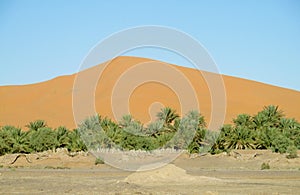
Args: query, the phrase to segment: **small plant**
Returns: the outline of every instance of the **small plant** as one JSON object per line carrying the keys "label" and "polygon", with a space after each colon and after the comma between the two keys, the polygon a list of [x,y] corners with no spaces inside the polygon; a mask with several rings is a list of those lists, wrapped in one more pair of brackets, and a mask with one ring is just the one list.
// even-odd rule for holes
{"label": "small plant", "polygon": [[46,166],[43,168],[48,169],[71,169],[69,167],[59,166],[56,167],[52,166]]}
{"label": "small plant", "polygon": [[100,158],[96,158],[95,163],[95,165],[102,164],[104,164],[104,161]]}
{"label": "small plant", "polygon": [[59,166],[57,167],[55,168],[57,169],[71,169],[69,167]]}
{"label": "small plant", "polygon": [[51,166],[46,166],[43,168],[48,169],[55,169],[55,167]]}
{"label": "small plant", "polygon": [[261,171],[262,170],[270,169],[270,167],[269,163],[264,163],[266,162],[262,163],[261,167]]}
{"label": "small plant", "polygon": [[298,157],[297,152],[297,147],[293,146],[289,146],[287,149],[287,151],[288,155],[286,157],[289,159],[297,158]]}
{"label": "small plant", "polygon": [[8,166],[9,170],[14,171],[16,171],[16,167],[9,166],[9,168]]}
{"label": "small plant", "polygon": [[0,168],[3,168],[3,165],[0,165]]}

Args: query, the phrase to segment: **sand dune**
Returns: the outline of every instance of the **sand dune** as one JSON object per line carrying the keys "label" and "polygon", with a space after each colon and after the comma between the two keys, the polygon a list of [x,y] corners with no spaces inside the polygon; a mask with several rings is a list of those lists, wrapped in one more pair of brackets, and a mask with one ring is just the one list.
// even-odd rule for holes
{"label": "sand dune", "polygon": [[[17,86],[0,86],[0,125],[12,125],[23,127],[31,121],[38,119],[46,120],[49,126],[55,127],[63,125],[69,128],[75,128],[76,124],[73,117],[72,102],[73,85],[76,74],[56,78],[48,81],[29,85]],[[243,79],[223,75],[224,84],[226,93],[226,108],[225,123],[230,123],[233,117],[241,113],[246,113],[253,114],[262,109],[263,106],[272,104],[280,106],[287,116],[300,120],[300,92]],[[157,82],[145,82],[135,87],[130,96],[129,103],[130,112],[136,118],[147,124],[151,119],[151,114],[155,113],[162,105],[173,107],[180,112],[180,99],[174,91],[168,85],[164,85]],[[125,78],[124,74],[136,69],[135,68],[136,64],[148,62],[154,62],[149,59],[133,57],[118,57],[110,62],[108,66],[103,69],[94,94],[96,111],[101,115],[114,118],[111,100],[114,94],[113,90],[117,82],[122,78],[129,82],[134,82],[135,78],[131,77]],[[208,121],[211,119],[211,99],[209,87],[200,71],[193,69],[172,65],[167,65],[186,77],[194,90],[199,104],[198,108]],[[114,108],[124,108],[124,100],[121,96],[117,96],[113,103]],[[99,69],[103,68],[103,64],[86,70],[84,74],[94,74]],[[143,73],[139,72],[141,78],[145,78],[150,74],[148,71]],[[177,82],[175,77],[173,83],[180,85],[181,82]],[[214,76],[213,74],[202,72],[204,74]],[[125,87],[120,87],[125,91],[121,93],[126,93]],[[163,74],[159,70],[156,75]]]}

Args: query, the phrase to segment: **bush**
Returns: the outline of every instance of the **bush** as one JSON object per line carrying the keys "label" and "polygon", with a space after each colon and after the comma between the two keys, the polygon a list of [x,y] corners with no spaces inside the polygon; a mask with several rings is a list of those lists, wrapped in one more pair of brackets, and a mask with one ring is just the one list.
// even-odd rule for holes
{"label": "bush", "polygon": [[286,153],[288,148],[289,147],[293,144],[291,140],[287,137],[283,136],[285,135],[279,134],[277,136],[273,138],[272,143],[272,144],[271,148],[273,152],[282,153],[280,154],[285,153]]}
{"label": "bush", "polygon": [[286,157],[289,159],[297,158],[298,157],[297,152],[298,151],[296,146],[289,146],[287,149],[287,151],[288,155]]}
{"label": "bush", "polygon": [[95,163],[95,165],[102,164],[104,164],[104,161],[100,158],[96,158]]}
{"label": "bush", "polygon": [[267,163],[263,162],[261,166],[261,170],[263,170],[270,169],[270,165]]}

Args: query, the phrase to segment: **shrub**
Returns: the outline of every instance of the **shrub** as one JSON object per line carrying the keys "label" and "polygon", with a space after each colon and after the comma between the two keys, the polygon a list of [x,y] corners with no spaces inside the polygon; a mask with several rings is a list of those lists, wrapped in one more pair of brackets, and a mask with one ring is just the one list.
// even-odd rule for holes
{"label": "shrub", "polygon": [[297,158],[298,157],[297,152],[298,151],[296,146],[289,146],[287,149],[287,151],[288,155],[286,157],[289,159]]}
{"label": "shrub", "polygon": [[95,161],[95,165],[102,164],[104,164],[104,161],[100,158],[96,158]]}
{"label": "shrub", "polygon": [[271,169],[270,168],[270,167],[269,163],[267,163],[263,162],[261,166],[261,170]]}
{"label": "shrub", "polygon": [[278,135],[274,137],[272,141],[272,145],[271,148],[273,152],[276,152],[281,153],[281,154],[286,152],[289,146],[291,146],[293,144],[291,140],[287,137],[281,134],[278,134]]}

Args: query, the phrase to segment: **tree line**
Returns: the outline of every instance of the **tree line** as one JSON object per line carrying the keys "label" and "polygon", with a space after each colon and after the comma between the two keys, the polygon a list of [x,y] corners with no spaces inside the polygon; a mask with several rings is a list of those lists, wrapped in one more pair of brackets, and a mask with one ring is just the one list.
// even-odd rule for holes
{"label": "tree line", "polygon": [[12,126],[4,126],[0,128],[0,155],[11,153],[26,153],[41,152],[47,150],[54,150],[58,148],[66,148],[70,151],[74,152],[79,151],[96,150],[100,148],[114,148],[122,150],[145,150],[149,151],[157,149],[168,148],[179,150],[187,150],[191,153],[209,152],[214,154],[235,149],[270,149],[275,152],[283,153],[287,153],[290,158],[297,157],[297,150],[300,149],[300,123],[294,119],[286,118],[278,106],[271,105],[263,108],[263,110],[252,116],[248,114],[241,114],[234,118],[232,124],[227,124],[222,126],[219,131],[212,131],[207,129],[206,123],[204,117],[196,111],[191,111],[182,117],[179,116],[174,109],[167,107],[162,109],[157,115],[157,120],[147,125],[143,125],[140,121],[136,120],[130,115],[124,115],[119,122],[115,122],[108,118],[98,115],[89,117],[80,124],[78,128],[71,131],[64,127],[59,127],[54,129],[47,126],[45,121],[39,120],[30,123],[25,126],[29,129],[26,132],[19,128]]}

